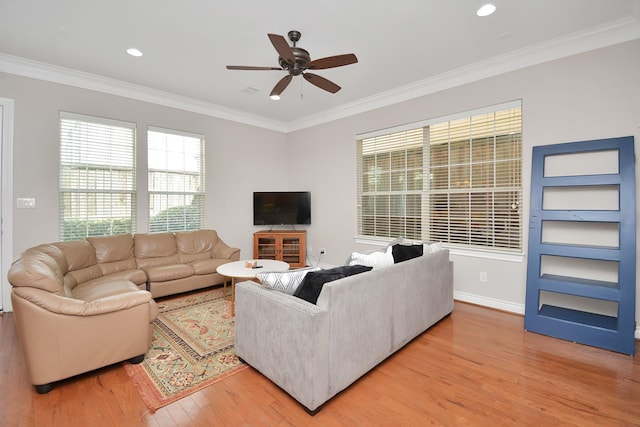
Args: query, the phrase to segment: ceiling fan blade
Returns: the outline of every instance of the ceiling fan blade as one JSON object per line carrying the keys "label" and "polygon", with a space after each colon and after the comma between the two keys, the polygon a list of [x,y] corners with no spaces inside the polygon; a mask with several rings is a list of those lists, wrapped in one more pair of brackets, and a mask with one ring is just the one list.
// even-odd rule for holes
{"label": "ceiling fan blade", "polygon": [[327,79],[315,74],[311,73],[304,73],[303,76],[306,80],[318,87],[329,92],[334,93],[338,92],[341,88],[341,87]]}
{"label": "ceiling fan blade", "polygon": [[352,64],[358,62],[356,55],[351,53],[352,54],[347,54],[339,55],[317,59],[310,62],[306,65],[306,69],[324,69],[338,67]]}
{"label": "ceiling fan blade", "polygon": [[292,50],[285,38],[283,36],[275,34],[268,34],[268,36],[275,49],[281,58],[289,64],[294,65],[295,61],[294,55]]}
{"label": "ceiling fan blade", "polygon": [[252,66],[239,66],[227,65],[226,68],[230,70],[277,70],[281,72],[282,68],[276,67],[272,67]]}
{"label": "ceiling fan blade", "polygon": [[275,85],[270,94],[270,96],[279,95],[284,91],[291,81],[292,80],[292,76],[288,74],[284,77]]}

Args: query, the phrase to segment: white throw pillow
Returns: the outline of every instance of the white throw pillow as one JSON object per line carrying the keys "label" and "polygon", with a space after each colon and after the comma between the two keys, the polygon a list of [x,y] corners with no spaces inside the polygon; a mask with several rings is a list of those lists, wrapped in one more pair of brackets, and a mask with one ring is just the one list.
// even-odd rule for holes
{"label": "white throw pillow", "polygon": [[423,246],[423,255],[424,255],[442,250],[442,242],[436,242],[434,243],[424,243]]}
{"label": "white throw pillow", "polygon": [[392,248],[390,245],[384,252],[380,251],[376,251],[368,253],[363,253],[353,252],[350,258],[349,265],[362,265],[372,267],[373,270],[379,269],[388,266],[393,265],[394,261],[392,253]]}
{"label": "white throw pillow", "polygon": [[321,268],[316,267],[312,268],[307,268],[292,270],[281,272],[261,272],[256,274],[256,278],[259,280],[261,285],[267,288],[275,290],[291,295],[293,295],[303,280],[306,274],[311,271],[317,271]]}

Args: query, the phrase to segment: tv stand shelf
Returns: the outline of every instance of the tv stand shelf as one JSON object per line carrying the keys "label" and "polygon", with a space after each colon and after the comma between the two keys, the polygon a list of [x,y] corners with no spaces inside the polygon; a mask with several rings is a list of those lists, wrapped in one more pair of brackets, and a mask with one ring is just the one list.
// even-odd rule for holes
{"label": "tv stand shelf", "polygon": [[290,266],[296,268],[306,266],[306,231],[288,230],[266,230],[254,232],[254,259],[266,259],[283,261],[289,263]]}

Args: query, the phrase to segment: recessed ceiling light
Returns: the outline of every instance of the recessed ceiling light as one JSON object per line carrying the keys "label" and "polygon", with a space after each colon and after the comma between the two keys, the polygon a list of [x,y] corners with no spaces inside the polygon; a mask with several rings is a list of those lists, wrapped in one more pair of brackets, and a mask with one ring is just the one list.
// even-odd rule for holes
{"label": "recessed ceiling light", "polygon": [[280,100],[280,96],[278,95],[272,95],[269,97],[273,100]]}
{"label": "recessed ceiling light", "polygon": [[141,51],[135,48],[128,48],[126,52],[130,55],[136,57],[140,57],[143,55]]}
{"label": "recessed ceiling light", "polygon": [[484,17],[488,16],[494,13],[496,9],[496,6],[492,4],[484,4],[484,5],[480,7],[477,11],[477,16]]}

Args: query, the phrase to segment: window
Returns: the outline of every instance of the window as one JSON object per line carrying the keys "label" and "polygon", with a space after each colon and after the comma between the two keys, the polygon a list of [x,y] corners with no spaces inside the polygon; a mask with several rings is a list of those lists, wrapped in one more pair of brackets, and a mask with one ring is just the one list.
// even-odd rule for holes
{"label": "window", "polygon": [[522,249],[521,234],[522,221],[521,210],[522,191],[521,180],[521,108],[518,102],[445,118],[364,135],[358,141],[358,234],[363,237],[388,239],[402,237],[411,240],[438,241],[469,247],[516,251]]}
{"label": "window", "polygon": [[204,140],[203,136],[156,128],[150,128],[148,132],[148,177],[149,199],[149,232],[190,230],[203,228],[204,222],[204,201],[205,195],[204,180]]}
{"label": "window", "polygon": [[96,236],[135,232],[136,192],[135,149],[135,125],[131,123],[61,112],[60,118],[60,234],[63,241],[83,238],[89,236]]}

